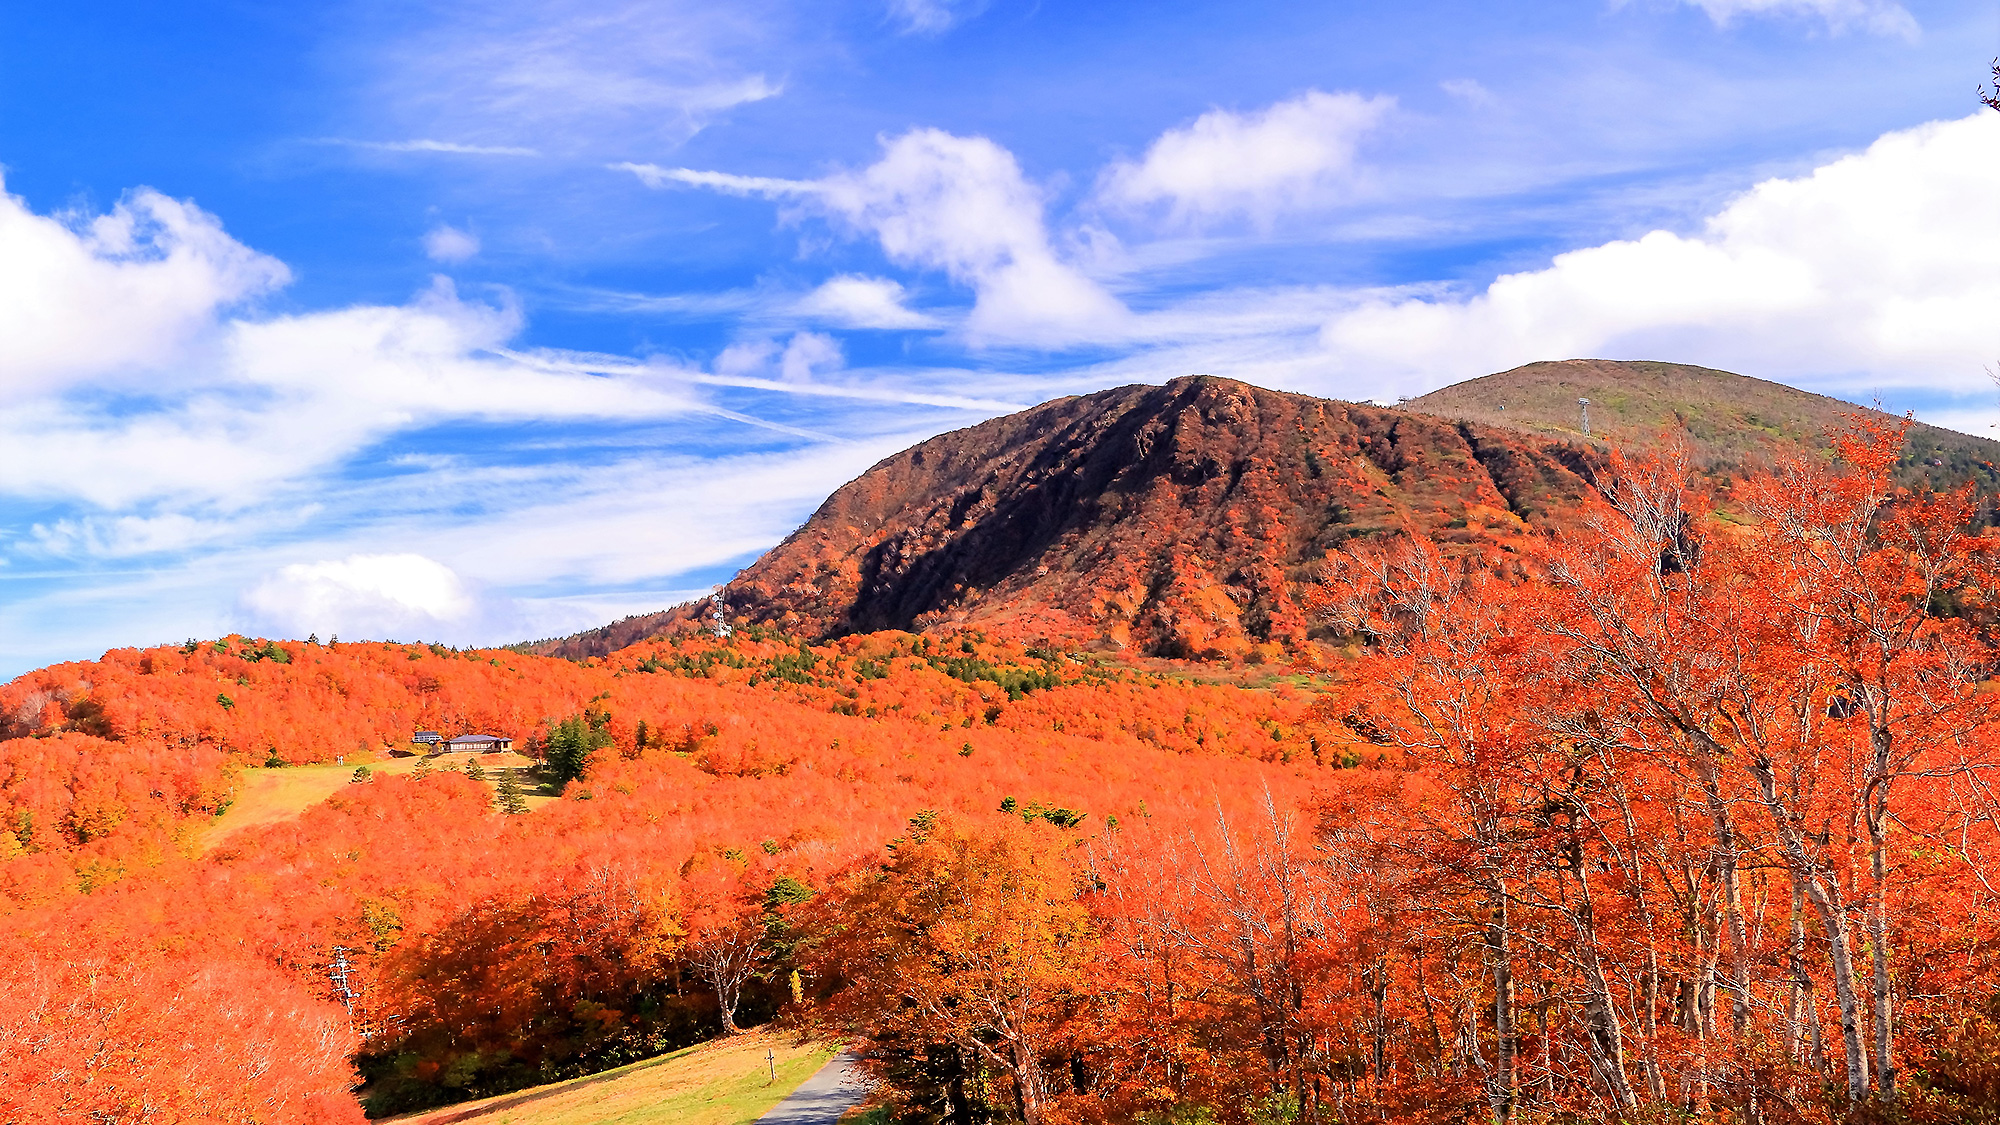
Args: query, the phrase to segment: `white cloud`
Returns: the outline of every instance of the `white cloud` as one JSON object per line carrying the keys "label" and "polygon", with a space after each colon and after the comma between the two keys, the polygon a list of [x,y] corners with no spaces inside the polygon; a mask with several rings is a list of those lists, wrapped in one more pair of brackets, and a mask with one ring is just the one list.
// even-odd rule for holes
{"label": "white cloud", "polygon": [[729,377],[753,377],[769,372],[773,357],[779,354],[779,349],[774,341],[766,339],[735,342],[727,347],[717,356],[713,366],[717,374]]}
{"label": "white cloud", "polygon": [[464,155],[534,157],[542,155],[537,149],[522,146],[470,144],[429,139],[418,139],[403,141],[367,141],[342,138],[323,138],[318,143],[393,153],[428,153]]}
{"label": "white cloud", "polygon": [[281,286],[290,278],[286,266],[233,240],[214,217],[191,205],[146,188],[129,193],[110,213],[91,219],[35,215],[19,197],[0,192],[0,371],[0,403],[51,391],[85,378],[98,384],[151,371],[197,344],[222,310]]}
{"label": "white cloud", "polygon": [[556,578],[597,587],[620,587],[727,564],[765,549],[796,528],[831,491],[886,456],[936,431],[863,433],[853,443],[831,443],[783,453],[758,453],[711,459],[673,456],[634,458],[582,474],[554,466],[521,478],[498,472],[479,487],[507,501],[479,519],[432,518],[408,524],[409,533],[436,532],[440,545],[429,549],[449,565],[493,589],[543,587]]}
{"label": "white cloud", "polygon": [[934,129],[918,129],[885,141],[882,159],[860,172],[838,174],[823,181],[817,203],[851,226],[875,235],[892,262],[939,270],[975,291],[975,301],[965,326],[974,341],[1057,343],[1116,335],[1130,322],[1126,308],[1054,253],[1045,223],[1043,196],[1025,177],[1011,153],[984,137],[959,137]]}
{"label": "white cloud", "polygon": [[1175,222],[1198,223],[1239,216],[1267,224],[1280,213],[1328,205],[1350,195],[1357,175],[1356,150],[1362,138],[1380,125],[1395,104],[1393,97],[1312,91],[1248,115],[1213,109],[1188,125],[1162,133],[1139,162],[1123,161],[1108,169],[1099,186],[1099,199],[1112,206],[1133,209],[1164,205]]}
{"label": "white cloud", "polygon": [[839,370],[844,364],[844,355],[838,342],[828,335],[812,332],[801,332],[793,335],[779,361],[780,377],[788,382],[801,383],[811,382],[817,374]]}
{"label": "white cloud", "polygon": [[1439,85],[1444,92],[1476,108],[1485,108],[1497,104],[1497,99],[1489,89],[1475,79],[1467,78],[1442,80]]}
{"label": "white cloud", "polygon": [[1902,5],[1891,0],[1682,0],[1699,8],[1719,26],[1727,27],[1743,17],[1775,16],[1816,20],[1835,33],[1854,28],[1875,34],[1915,40],[1921,33],[1915,17]]}
{"label": "white cloud", "polygon": [[964,327],[973,343],[1060,345],[1121,336],[1133,323],[1129,310],[1055,251],[1044,219],[1044,195],[1025,177],[1011,153],[987,138],[957,136],[935,129],[917,129],[883,141],[882,159],[860,171],[842,172],[814,181],[775,179],[633,164],[613,165],[656,187],[679,183],[739,194],[796,200],[800,211],[825,215],[857,232],[874,236],[893,263],[939,271],[974,291],[975,301]]}
{"label": "white cloud", "polygon": [[830,336],[814,332],[798,332],[782,348],[772,339],[760,339],[737,342],[724,349],[713,363],[716,373],[733,381],[765,380],[773,376],[787,384],[811,384],[815,376],[840,370],[844,364],[844,355],[838,342]]}
{"label": "white cloud", "polygon": [[631,172],[647,186],[656,189],[675,183],[714,190],[733,195],[769,198],[813,194],[820,187],[816,182],[764,177],[745,176],[727,173],[675,167],[671,168],[649,163],[619,162],[605,166],[611,170]]}
{"label": "white cloud", "polygon": [[481,609],[473,594],[451,568],[418,554],[355,554],[342,560],[288,565],[244,594],[244,606],[258,621],[287,636],[345,633],[351,638],[438,638],[443,630],[455,631],[470,622]]}
{"label": "white cloud", "polygon": [[983,11],[986,6],[985,0],[888,0],[888,10],[891,18],[905,33],[933,35],[939,34]]}
{"label": "white cloud", "polygon": [[[191,206],[140,191],[109,216],[73,228],[30,214],[18,200],[0,196],[0,240],[23,251],[0,260],[0,408],[0,494],[41,498],[73,497],[113,510],[153,499],[248,504],[272,488],[336,464],[389,433],[455,419],[656,418],[706,409],[698,400],[649,378],[600,376],[540,367],[497,352],[521,326],[515,309],[461,301],[444,278],[406,306],[369,306],[261,319],[226,315],[228,301],[282,282],[285,267],[230,240],[215,221]],[[145,393],[139,403],[101,398],[122,381]]]}
{"label": "white cloud", "polygon": [[505,3],[437,6],[418,18],[419,30],[386,44],[373,38],[352,43],[359,67],[374,73],[373,107],[385,120],[380,130],[451,136],[453,148],[432,151],[503,152],[519,149],[562,155],[610,144],[679,144],[734,107],[776,97],[782,84],[739,60],[759,55],[791,18],[781,7],[758,0],[718,6],[689,0],[657,0],[639,5],[621,0],[574,0],[561,5]]}
{"label": "white cloud", "polygon": [[310,506],[274,520],[247,521],[236,519],[203,518],[174,510],[153,515],[85,516],[32,524],[29,534],[33,553],[53,557],[123,558],[184,551],[270,530],[274,524],[296,524],[316,510]]}
{"label": "white cloud", "polygon": [[1530,360],[1582,356],[1641,356],[1684,360],[1779,378],[1819,379],[1824,385],[1919,385],[1963,389],[1979,384],[1996,345],[1995,309],[2000,309],[2000,209],[1992,205],[1993,184],[2000,183],[2000,115],[1982,114],[1884,135],[1864,152],[1839,159],[1801,177],[1764,181],[1728,205],[1691,236],[1662,231],[1560,255],[1545,269],[1503,276],[1471,298],[1381,296],[1329,320],[1321,336],[1339,369],[1431,383],[1499,370]]}
{"label": "white cloud", "polygon": [[442,263],[460,263],[468,260],[480,253],[481,243],[476,236],[448,225],[441,225],[424,234],[422,241],[427,257]]}
{"label": "white cloud", "polygon": [[867,329],[918,329],[939,327],[940,322],[935,318],[905,306],[906,293],[903,286],[893,280],[849,274],[843,274],[830,279],[801,299],[793,309],[798,314],[828,321],[844,327]]}

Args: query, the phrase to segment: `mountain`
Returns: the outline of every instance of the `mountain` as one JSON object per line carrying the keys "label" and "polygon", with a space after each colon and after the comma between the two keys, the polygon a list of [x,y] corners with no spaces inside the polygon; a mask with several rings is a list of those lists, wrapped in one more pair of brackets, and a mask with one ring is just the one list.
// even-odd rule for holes
{"label": "mountain", "polygon": [[[1268,655],[1303,640],[1313,626],[1299,590],[1326,551],[1344,540],[1407,526],[1463,549],[1501,549],[1568,510],[1586,491],[1592,447],[1416,413],[1277,392],[1217,377],[1189,377],[1158,386],[1129,386],[1052,402],[932,439],[885,460],[834,493],[803,527],[732,580],[722,592],[731,617],[811,636],[944,625],[972,626],[1031,643],[1099,646],[1167,657]],[[599,655],[700,615],[686,608],[626,621],[541,648],[558,655]]]}
{"label": "mountain", "polygon": [[[1849,426],[1857,415],[1891,422],[1892,415],[1765,380],[1697,366],[1659,362],[1582,360],[1536,363],[1455,384],[1403,402],[1406,409],[1557,440],[1583,439],[1581,398],[1589,399],[1590,439],[1617,445],[1650,445],[1667,430],[1686,435],[1698,456],[1715,468],[1732,469],[1828,448],[1827,434]],[[1992,465],[2000,462],[2000,442],[1918,423],[1912,426],[1898,477],[1908,486],[1956,484],[1972,478],[1989,494],[2000,481]]]}
{"label": "mountain", "polygon": [[[1388,408],[1325,400],[1203,375],[1061,399],[938,437],[886,459],[832,495],[805,525],[722,590],[731,618],[813,636],[948,625],[975,626],[1021,641],[1102,647],[1168,657],[1273,655],[1266,645],[1293,646],[1312,630],[1299,596],[1317,561],[1342,540],[1408,526],[1459,549],[1509,549],[1520,536],[1557,522],[1584,493],[1605,445],[1649,445],[1669,430],[1685,433],[1705,462],[1721,473],[1827,446],[1826,434],[1874,410],[1734,373],[1670,363],[1575,360],[1535,364],[1460,383]],[[1908,484],[1977,481],[1991,493],[2000,443],[1916,424],[1900,471]],[[705,605],[640,616],[534,648],[569,657],[600,655],[702,617]],[[1579,398],[1590,398],[1591,434],[1582,434]]]}

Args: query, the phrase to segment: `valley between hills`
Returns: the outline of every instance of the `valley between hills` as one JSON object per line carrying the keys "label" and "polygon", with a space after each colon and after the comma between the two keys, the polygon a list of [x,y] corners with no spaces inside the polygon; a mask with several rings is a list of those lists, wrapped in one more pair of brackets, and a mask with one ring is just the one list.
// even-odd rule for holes
{"label": "valley between hills", "polygon": [[[1664,362],[1540,362],[1384,406],[1311,398],[1203,375],[1061,399],[917,444],[843,485],[794,533],[704,600],[564,637],[502,648],[225,636],[42,667],[0,689],[0,1119],[338,1123],[424,1112],[434,1120],[583,1121],[666,1103],[734,1122],[771,1104],[740,1075],[671,1067],[768,1043],[794,1083],[837,1046],[852,1045],[875,1080],[873,1121],[1025,1125],[1501,1121],[2000,1121],[2000,733],[1993,721],[2000,445],[1743,376]],[[416,732],[495,734],[524,756],[441,753]]]}

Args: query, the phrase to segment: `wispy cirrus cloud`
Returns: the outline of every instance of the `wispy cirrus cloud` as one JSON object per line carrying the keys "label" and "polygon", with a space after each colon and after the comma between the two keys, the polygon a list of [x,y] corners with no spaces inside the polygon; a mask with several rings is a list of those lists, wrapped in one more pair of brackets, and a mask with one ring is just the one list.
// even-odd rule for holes
{"label": "wispy cirrus cloud", "polygon": [[678,0],[634,5],[617,0],[586,0],[559,6],[497,2],[436,8],[418,20],[383,20],[396,29],[388,38],[357,39],[349,48],[364,74],[368,114],[422,136],[447,136],[469,151],[501,153],[519,149],[555,154],[587,153],[610,143],[678,146],[720,116],[738,107],[778,97],[785,85],[764,66],[784,52],[794,14],[787,6],[764,0],[721,6]]}
{"label": "wispy cirrus cloud", "polygon": [[643,418],[680,415],[706,408],[697,397],[647,382],[542,370],[507,359],[497,351],[521,330],[522,318],[510,304],[466,301],[442,278],[403,306],[366,305],[285,315],[264,315],[245,304],[284,285],[290,270],[230,237],[219,220],[193,205],[142,188],[98,217],[36,215],[20,198],[0,193],[0,238],[11,250],[0,262],[0,402],[0,495],[74,499],[111,510],[173,496],[196,502],[252,503],[267,491],[336,465],[389,433],[451,419]]}
{"label": "wispy cirrus cloud", "polygon": [[395,141],[374,141],[343,138],[318,138],[312,143],[391,153],[431,153],[456,155],[534,157],[542,155],[538,149],[524,146],[474,144],[426,139]]}
{"label": "wispy cirrus cloud", "polygon": [[1678,0],[1705,12],[1717,26],[1728,27],[1745,18],[1786,18],[1817,23],[1835,33],[1857,30],[1872,34],[1912,40],[1920,36],[1921,30],[1915,17],[1907,8],[1893,0]]}
{"label": "wispy cirrus cloud", "polygon": [[651,163],[617,162],[606,166],[609,170],[629,172],[648,187],[658,189],[674,184],[709,189],[732,195],[763,198],[780,198],[821,195],[826,187],[818,181],[749,176],[679,167],[667,167]]}

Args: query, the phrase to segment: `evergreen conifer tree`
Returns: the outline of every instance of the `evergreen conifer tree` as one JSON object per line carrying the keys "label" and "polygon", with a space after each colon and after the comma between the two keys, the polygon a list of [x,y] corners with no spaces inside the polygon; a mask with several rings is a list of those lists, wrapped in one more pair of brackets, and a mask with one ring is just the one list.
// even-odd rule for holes
{"label": "evergreen conifer tree", "polygon": [[528,809],[518,778],[518,771],[511,769],[502,771],[498,784],[497,801],[499,809],[504,815],[518,815],[526,813]]}
{"label": "evergreen conifer tree", "polygon": [[557,723],[550,731],[545,742],[544,760],[554,786],[558,789],[582,775],[587,765],[590,754],[612,743],[612,738],[607,728],[608,716],[591,713],[587,715],[573,715]]}

